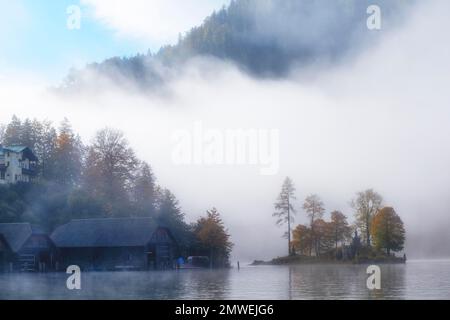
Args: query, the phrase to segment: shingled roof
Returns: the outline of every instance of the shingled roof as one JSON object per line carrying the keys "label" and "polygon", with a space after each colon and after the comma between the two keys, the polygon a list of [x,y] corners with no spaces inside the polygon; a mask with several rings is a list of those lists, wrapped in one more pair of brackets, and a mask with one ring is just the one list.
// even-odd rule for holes
{"label": "shingled roof", "polygon": [[152,218],[110,218],[106,219],[89,219],[73,220],[66,224],[59,227],[52,233],[51,238],[57,247],[64,248],[79,247],[77,248],[98,247],[121,247],[144,246],[149,243],[153,234],[157,227]]}
{"label": "shingled roof", "polygon": [[13,252],[18,252],[29,238],[33,234],[41,234],[42,231],[32,226],[28,223],[7,223],[3,224],[0,224],[0,233],[6,241]]}
{"label": "shingled roof", "polygon": [[8,146],[4,146],[0,145],[0,156],[3,156],[5,152],[10,151],[10,152],[19,153],[23,152],[25,156],[29,158],[32,161],[38,161],[37,157],[35,156],[33,152],[30,148],[26,146],[16,145]]}

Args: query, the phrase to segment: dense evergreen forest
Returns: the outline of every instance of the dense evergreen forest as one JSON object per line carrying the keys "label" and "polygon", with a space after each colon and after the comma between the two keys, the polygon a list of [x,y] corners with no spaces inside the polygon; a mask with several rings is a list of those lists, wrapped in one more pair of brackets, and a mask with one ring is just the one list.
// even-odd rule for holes
{"label": "dense evergreen forest", "polygon": [[[286,76],[294,66],[302,67],[337,61],[350,52],[358,52],[362,46],[375,42],[380,33],[369,32],[366,26],[367,8],[375,1],[363,0],[233,0],[229,5],[207,17],[201,25],[180,36],[177,44],[165,46],[155,53],[139,54],[132,57],[113,57],[101,63],[93,63],[81,70],[72,70],[63,83],[62,88],[73,90],[92,90],[98,87],[99,81],[93,81],[92,73],[101,75],[118,84],[128,80],[143,88],[148,88],[162,83],[189,59],[198,56],[208,56],[234,63],[243,70],[254,76]],[[407,6],[408,2],[383,0],[378,0],[374,2],[383,7],[383,28],[387,29],[395,25],[403,11],[398,9]]]}
{"label": "dense evergreen forest", "polygon": [[229,235],[219,214],[216,209],[208,210],[206,215],[194,223],[188,224],[176,196],[169,190],[158,185],[151,166],[147,163],[138,159],[121,131],[109,128],[98,131],[90,145],[84,145],[79,136],[66,118],[56,129],[51,122],[26,119],[24,121],[14,116],[10,124],[0,126],[0,144],[6,146],[21,145],[30,147],[39,159],[39,176],[37,182],[0,186],[0,223],[28,222],[38,225],[50,233],[55,227],[74,219],[120,217],[152,217],[157,224],[170,228],[180,247],[181,254],[212,255],[215,267],[227,265],[232,246]]}

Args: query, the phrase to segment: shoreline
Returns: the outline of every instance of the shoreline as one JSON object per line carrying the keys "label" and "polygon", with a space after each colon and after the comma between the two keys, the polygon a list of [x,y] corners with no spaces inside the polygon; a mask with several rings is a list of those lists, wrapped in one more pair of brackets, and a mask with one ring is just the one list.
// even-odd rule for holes
{"label": "shoreline", "polygon": [[271,260],[270,261],[256,260],[249,264],[251,266],[261,266],[268,265],[266,266],[287,265],[306,265],[311,264],[334,265],[349,265],[382,264],[406,264],[406,260],[401,257],[393,257],[371,258],[362,258],[351,260],[337,260],[330,258],[323,257],[317,258],[318,257],[300,256],[287,256],[285,257],[278,257]]}

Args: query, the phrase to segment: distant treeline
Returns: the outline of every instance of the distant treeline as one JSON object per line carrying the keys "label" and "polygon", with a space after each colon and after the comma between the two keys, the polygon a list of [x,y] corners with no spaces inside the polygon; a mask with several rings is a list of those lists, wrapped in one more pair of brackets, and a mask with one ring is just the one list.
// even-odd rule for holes
{"label": "distant treeline", "polygon": [[98,131],[90,145],[84,145],[79,136],[73,129],[67,118],[56,128],[51,122],[26,119],[22,121],[14,116],[9,124],[0,126],[0,144],[5,146],[22,145],[31,148],[39,160],[37,182],[29,184],[22,183],[6,186],[0,186],[0,223],[27,222],[37,224],[49,232],[56,227],[73,219],[113,217],[151,217],[159,224],[170,228],[180,247],[180,255],[204,255],[211,256],[215,266],[226,266],[232,247],[229,235],[216,209],[208,210],[206,216],[189,225],[177,199],[171,191],[157,184],[156,179],[149,164],[137,158],[122,132],[109,128]]}

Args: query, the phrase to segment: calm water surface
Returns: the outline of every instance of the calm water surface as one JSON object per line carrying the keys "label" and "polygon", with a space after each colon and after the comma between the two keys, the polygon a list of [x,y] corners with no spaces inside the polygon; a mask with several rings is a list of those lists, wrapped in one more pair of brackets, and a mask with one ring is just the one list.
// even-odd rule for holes
{"label": "calm water surface", "polygon": [[0,299],[398,299],[450,299],[450,261],[439,260],[428,261],[410,261],[405,265],[382,265],[382,289],[378,292],[369,292],[366,287],[366,266],[340,265],[262,266],[220,271],[198,270],[190,270],[167,272],[82,273],[82,291],[69,291],[66,287],[67,274],[0,274]]}

